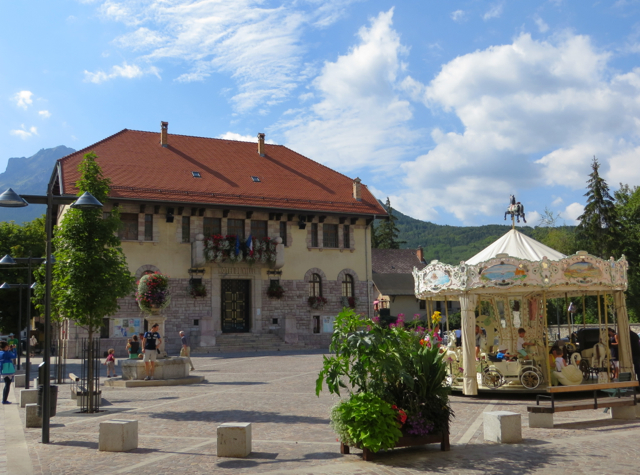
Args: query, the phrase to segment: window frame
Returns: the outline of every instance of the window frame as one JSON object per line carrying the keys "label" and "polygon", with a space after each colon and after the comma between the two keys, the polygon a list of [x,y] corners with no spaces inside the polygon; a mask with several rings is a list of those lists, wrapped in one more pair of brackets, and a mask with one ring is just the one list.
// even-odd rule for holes
{"label": "window frame", "polygon": [[153,214],[145,214],[144,217],[144,240],[147,241],[153,241]]}
{"label": "window frame", "polygon": [[[234,235],[238,236],[241,241],[245,239],[245,220],[243,219],[238,219],[228,218],[227,221],[227,234],[230,235]],[[240,224],[238,223],[242,222],[242,226],[238,228],[242,231],[240,233],[231,231],[231,224],[234,222],[238,222],[233,224]]]}
{"label": "window frame", "polygon": [[[259,239],[259,240],[263,238],[268,237],[268,221],[264,220],[255,220],[251,219],[251,234],[252,238]],[[258,225],[262,228],[263,229],[258,229]]]}
{"label": "window frame", "polygon": [[345,274],[342,283],[342,297],[350,298],[355,296],[355,281],[354,277],[350,274]]}
{"label": "window frame", "polygon": [[182,218],[181,227],[181,239],[182,237],[181,242],[184,243],[190,243],[191,241],[191,223],[190,216],[184,216],[183,214]]}
{"label": "window frame", "polygon": [[311,223],[311,229],[310,227],[311,237],[311,247],[315,247],[315,248],[319,247],[319,239],[318,224],[316,223]]}
{"label": "window frame", "polygon": [[287,222],[282,220],[279,224],[279,234],[282,239],[282,243],[284,246],[288,246],[287,239],[287,230],[288,232],[287,226]]}
{"label": "window frame", "polygon": [[334,249],[339,248],[339,239],[338,232],[339,232],[337,224],[323,224],[323,248],[327,248]]}
{"label": "window frame", "polygon": [[317,273],[313,273],[309,282],[309,297],[322,297],[322,277]]}
{"label": "window frame", "polygon": [[343,225],[343,248],[348,249],[352,248],[351,247],[350,230],[350,225]]}
{"label": "window frame", "polygon": [[[136,213],[120,213],[120,220],[122,225],[118,231],[118,238],[122,241],[138,241],[139,237],[139,226],[138,228],[139,220],[139,215]],[[130,237],[130,232],[135,232],[135,237]],[[126,217],[126,219],[122,218]]]}
{"label": "window frame", "polygon": [[[218,235],[222,234],[222,222],[221,218],[211,217],[203,217],[203,233],[205,238],[209,237],[213,235]],[[208,227],[214,230],[210,233],[205,232]],[[210,220],[210,225],[205,224]],[[217,233],[216,230],[216,222],[217,224]]]}

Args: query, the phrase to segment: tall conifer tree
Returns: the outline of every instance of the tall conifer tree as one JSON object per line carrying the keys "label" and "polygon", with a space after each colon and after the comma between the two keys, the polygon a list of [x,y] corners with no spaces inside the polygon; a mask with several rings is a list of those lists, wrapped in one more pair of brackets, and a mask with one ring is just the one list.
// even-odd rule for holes
{"label": "tall conifer tree", "polygon": [[613,254],[617,247],[619,231],[617,211],[607,183],[599,174],[599,161],[594,157],[592,164],[592,172],[587,183],[587,193],[583,196],[587,197],[587,202],[582,215],[577,219],[580,221],[577,227],[578,238],[581,245],[592,254],[607,259]]}
{"label": "tall conifer tree", "polygon": [[398,218],[393,215],[393,209],[391,206],[389,197],[387,200],[385,206],[384,206],[388,213],[388,220],[382,221],[375,232],[374,247],[382,249],[399,249],[400,245],[406,243],[406,241],[398,241],[399,231],[396,224]]}

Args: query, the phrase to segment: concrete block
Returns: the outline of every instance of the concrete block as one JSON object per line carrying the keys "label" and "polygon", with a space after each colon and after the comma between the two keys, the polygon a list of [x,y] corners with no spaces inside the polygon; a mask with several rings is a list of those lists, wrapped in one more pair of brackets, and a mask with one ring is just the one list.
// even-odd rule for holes
{"label": "concrete block", "polygon": [[16,374],[14,377],[14,387],[17,388],[24,388],[26,384],[26,375],[24,374]]}
{"label": "concrete block", "polygon": [[138,448],[138,420],[111,420],[109,421],[101,422],[99,428],[99,451],[121,452],[133,450]]}
{"label": "concrete block", "polygon": [[522,442],[521,414],[507,411],[494,411],[492,412],[484,412],[484,418],[483,422],[484,430],[484,437],[485,441],[490,441],[500,443],[517,443]]}
{"label": "concrete block", "polygon": [[251,423],[226,423],[217,427],[217,457],[247,457],[251,452],[252,439],[251,430]]}
{"label": "concrete block", "polygon": [[529,413],[529,428],[553,428],[554,426],[553,418],[553,414],[539,413]]}
{"label": "concrete block", "polygon": [[612,415],[612,419],[619,419],[632,420],[636,419],[636,406],[622,406],[620,407],[612,407],[611,409]]}
{"label": "concrete block", "polygon": [[38,393],[38,389],[24,389],[20,391],[20,407],[23,408],[28,404],[37,404]]}
{"label": "concrete block", "polygon": [[37,416],[37,403],[30,403],[25,405],[26,411],[26,428],[38,428],[42,427],[42,418]]}

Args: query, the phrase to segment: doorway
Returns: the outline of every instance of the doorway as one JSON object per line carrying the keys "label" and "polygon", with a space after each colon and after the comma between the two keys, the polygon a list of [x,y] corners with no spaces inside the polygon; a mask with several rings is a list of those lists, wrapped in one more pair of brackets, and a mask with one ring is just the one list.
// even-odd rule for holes
{"label": "doorway", "polygon": [[221,311],[222,329],[223,333],[233,333],[248,332],[250,328],[250,280],[243,280],[231,279],[221,281],[221,298],[222,302]]}

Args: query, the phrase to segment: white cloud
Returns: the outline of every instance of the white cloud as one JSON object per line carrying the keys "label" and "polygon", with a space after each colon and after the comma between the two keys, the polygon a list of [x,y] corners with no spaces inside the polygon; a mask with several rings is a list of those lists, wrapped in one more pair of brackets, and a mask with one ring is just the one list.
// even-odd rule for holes
{"label": "white cloud", "polygon": [[398,78],[402,70],[400,58],[408,50],[401,44],[399,35],[392,29],[393,8],[372,19],[370,27],[362,27],[359,32],[360,42],[346,54],[338,57],[335,62],[326,62],[321,73],[313,82],[314,93],[320,100],[311,106],[310,112],[299,115],[289,122],[279,124],[287,140],[288,146],[329,166],[347,171],[362,167],[396,169],[399,161],[406,154],[418,136],[418,132],[410,129],[407,124],[412,117],[410,103],[399,96],[402,81]]}
{"label": "white cloud", "polygon": [[[258,143],[257,133],[255,136],[251,135],[244,135],[232,132],[227,132],[217,137],[217,138],[228,140],[240,141],[247,142],[251,142]],[[270,144],[275,144],[274,140],[269,139],[265,139],[265,143]]]}
{"label": "white cloud", "polygon": [[22,124],[20,129],[15,129],[10,131],[10,134],[18,137],[24,140],[25,140],[33,136],[33,135],[37,135],[37,129],[34,125],[27,130],[24,124]]}
{"label": "white cloud", "polygon": [[540,17],[536,15],[534,18],[535,23],[538,28],[539,33],[544,33],[548,31],[549,27],[547,23]]}
{"label": "white cloud", "polygon": [[180,82],[204,81],[213,73],[226,73],[238,84],[230,97],[237,112],[245,112],[255,109],[265,109],[286,99],[301,82],[306,79],[303,57],[306,51],[302,43],[302,36],[310,28],[325,28],[343,16],[347,7],[356,0],[285,0],[272,8],[262,0],[156,0],[133,2],[119,2],[108,0],[101,4],[100,11],[105,18],[121,22],[136,29],[115,39],[115,44],[136,51],[146,51],[137,61],[155,62],[167,59],[181,62],[189,68],[175,79]]}
{"label": "white cloud", "polygon": [[552,202],[552,206],[554,206],[556,207],[561,205],[564,201],[562,197],[558,197]]}
{"label": "white cloud", "polygon": [[[526,217],[527,221],[527,225],[532,226],[536,226],[540,223],[542,216],[539,212],[534,210],[535,211],[528,212],[525,210]],[[525,224],[521,222],[523,226]]]}
{"label": "white cloud", "polygon": [[30,91],[24,90],[17,93],[13,96],[13,100],[16,102],[16,106],[26,110],[33,102],[32,95],[34,94]]}
{"label": "white cloud", "polygon": [[459,22],[464,20],[466,16],[466,13],[462,10],[457,10],[451,13],[451,19],[454,21]]}
{"label": "white cloud", "polygon": [[[594,154],[603,162],[602,170],[609,183],[640,183],[640,140],[638,133],[640,110],[640,68],[623,74],[608,68],[609,53],[595,49],[588,37],[566,33],[550,42],[533,40],[528,34],[519,35],[511,44],[495,46],[458,57],[443,66],[439,74],[426,87],[416,80],[404,81],[405,88],[414,97],[421,95],[426,105],[435,111],[439,109],[454,114],[463,126],[463,131],[432,130],[433,148],[415,159],[402,164],[405,188],[395,198],[397,209],[423,219],[435,219],[443,209],[466,223],[476,222],[481,215],[501,215],[509,194],[532,188],[558,185],[574,189],[583,189]],[[576,209],[571,204],[565,212]]]}
{"label": "white cloud", "polygon": [[51,113],[47,110],[42,110],[38,112],[38,113],[41,118],[46,119],[50,117],[51,115]]}
{"label": "white cloud", "polygon": [[137,65],[129,65],[126,61],[121,65],[114,65],[109,73],[103,71],[91,72],[86,70],[84,71],[85,77],[85,81],[98,84],[108,80],[121,77],[129,79],[138,78],[146,74],[152,74],[159,78],[159,71],[154,65],[144,69]]}
{"label": "white cloud", "polygon": [[503,9],[503,3],[499,3],[494,5],[483,15],[483,20],[487,21],[488,20],[494,18],[498,18],[501,16]]}
{"label": "white cloud", "polygon": [[578,224],[577,218],[582,215],[584,211],[584,207],[581,203],[574,202],[566,207],[564,211],[560,213],[560,218],[564,220],[568,225]]}

